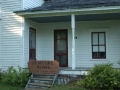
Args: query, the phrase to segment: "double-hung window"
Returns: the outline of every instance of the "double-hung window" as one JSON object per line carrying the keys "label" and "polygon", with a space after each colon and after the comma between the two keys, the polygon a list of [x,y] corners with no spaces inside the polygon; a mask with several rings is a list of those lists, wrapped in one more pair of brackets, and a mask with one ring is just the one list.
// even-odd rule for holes
{"label": "double-hung window", "polygon": [[95,59],[106,59],[106,36],[105,32],[92,32],[91,35],[91,40],[92,38],[91,42],[92,46],[91,44],[92,48],[92,58]]}

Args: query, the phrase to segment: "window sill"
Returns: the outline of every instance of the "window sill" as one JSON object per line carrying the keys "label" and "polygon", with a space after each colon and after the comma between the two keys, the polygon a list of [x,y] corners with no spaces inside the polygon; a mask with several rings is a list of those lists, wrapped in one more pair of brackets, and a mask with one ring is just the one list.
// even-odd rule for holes
{"label": "window sill", "polygon": [[109,61],[109,59],[90,59],[90,61]]}

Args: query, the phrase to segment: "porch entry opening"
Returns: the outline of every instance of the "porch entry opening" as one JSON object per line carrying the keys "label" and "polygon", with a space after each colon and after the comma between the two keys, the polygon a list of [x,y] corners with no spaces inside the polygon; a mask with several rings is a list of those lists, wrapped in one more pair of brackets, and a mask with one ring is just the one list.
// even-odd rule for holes
{"label": "porch entry opening", "polygon": [[67,31],[69,30],[65,29],[60,29],[62,30],[54,30],[54,60],[57,60],[59,62],[59,66],[62,67],[68,67],[68,32]]}
{"label": "porch entry opening", "polygon": [[32,28],[30,28],[29,31],[29,60],[36,60],[36,29]]}

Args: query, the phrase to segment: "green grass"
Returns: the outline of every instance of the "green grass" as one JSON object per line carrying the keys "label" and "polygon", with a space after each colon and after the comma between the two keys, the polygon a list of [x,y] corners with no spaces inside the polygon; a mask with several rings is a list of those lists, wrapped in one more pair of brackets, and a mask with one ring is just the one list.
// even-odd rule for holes
{"label": "green grass", "polygon": [[[81,88],[73,84],[67,84],[63,85],[55,85],[48,90],[86,90],[88,89]],[[24,89],[19,87],[8,85],[4,83],[3,84],[0,80],[0,90],[24,90]]]}
{"label": "green grass", "polygon": [[0,90],[21,90],[22,88],[14,86],[8,85],[4,83],[3,84],[0,80]]}
{"label": "green grass", "polygon": [[52,90],[86,90],[88,89],[81,88],[73,84],[66,84],[64,85],[55,85],[51,88],[49,89]]}

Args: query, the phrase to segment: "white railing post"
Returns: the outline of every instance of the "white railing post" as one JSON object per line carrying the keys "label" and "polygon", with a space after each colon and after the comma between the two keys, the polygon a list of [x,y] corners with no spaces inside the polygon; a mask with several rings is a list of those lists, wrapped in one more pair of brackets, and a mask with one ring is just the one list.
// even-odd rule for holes
{"label": "white railing post", "polygon": [[71,22],[72,34],[72,70],[76,69],[75,68],[75,15],[73,13],[71,16]]}

